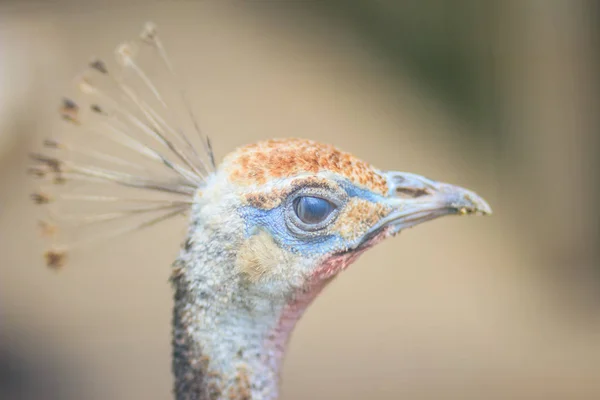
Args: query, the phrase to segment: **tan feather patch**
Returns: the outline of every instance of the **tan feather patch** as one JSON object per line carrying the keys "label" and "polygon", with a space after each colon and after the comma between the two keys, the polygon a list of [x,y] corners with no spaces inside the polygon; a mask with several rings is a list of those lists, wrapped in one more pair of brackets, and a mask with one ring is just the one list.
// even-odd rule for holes
{"label": "tan feather patch", "polygon": [[291,262],[290,258],[294,256],[279,247],[268,232],[261,230],[258,233],[250,237],[239,250],[236,261],[236,266],[241,273],[245,274],[251,282],[256,282],[267,277],[273,277],[282,273],[281,268]]}
{"label": "tan feather patch", "polygon": [[354,240],[366,233],[368,229],[374,225],[382,218],[388,215],[391,211],[391,207],[384,204],[371,202],[367,200],[358,198],[351,198],[348,202],[338,217],[331,229],[342,237],[348,240]]}

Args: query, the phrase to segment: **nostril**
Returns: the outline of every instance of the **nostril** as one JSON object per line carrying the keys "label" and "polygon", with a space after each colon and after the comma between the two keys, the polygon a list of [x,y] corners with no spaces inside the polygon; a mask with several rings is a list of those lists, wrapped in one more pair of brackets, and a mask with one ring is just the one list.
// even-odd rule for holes
{"label": "nostril", "polygon": [[396,195],[399,197],[408,198],[415,198],[431,194],[426,189],[420,188],[415,188],[399,187],[394,191],[396,191]]}

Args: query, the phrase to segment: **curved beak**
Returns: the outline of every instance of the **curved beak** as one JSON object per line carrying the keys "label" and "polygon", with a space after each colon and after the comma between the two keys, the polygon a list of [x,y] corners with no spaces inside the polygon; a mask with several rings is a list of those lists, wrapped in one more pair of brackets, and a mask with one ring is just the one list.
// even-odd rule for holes
{"label": "curved beak", "polygon": [[380,232],[387,228],[389,234],[393,235],[404,229],[447,215],[492,215],[492,209],[486,201],[474,192],[464,188],[446,183],[439,182],[414,174],[394,171],[385,173],[389,189],[389,196],[385,199],[392,211],[371,228],[366,236],[371,236]]}

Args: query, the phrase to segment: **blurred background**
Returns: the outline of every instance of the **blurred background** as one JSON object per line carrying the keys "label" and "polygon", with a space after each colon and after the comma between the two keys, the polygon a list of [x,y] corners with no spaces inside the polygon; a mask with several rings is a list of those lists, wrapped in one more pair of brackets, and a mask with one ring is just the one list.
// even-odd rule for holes
{"label": "blurred background", "polygon": [[184,234],[185,221],[170,222],[80,254],[60,273],[45,268],[42,257],[44,244],[36,229],[37,210],[27,200],[36,183],[25,175],[28,154],[42,138],[62,129],[55,107],[92,54],[109,58],[115,45],[136,35],[145,20],[154,20],[187,87],[203,128],[211,135],[218,159],[242,144],[267,138],[297,136],[332,143],[382,168],[408,171],[472,188],[488,200],[495,212],[492,218],[446,218],[411,230],[365,254],[318,298],[297,326],[284,368],[283,399],[600,399],[600,259],[598,250],[600,219],[600,145],[598,112],[599,16],[595,1],[477,0],[437,1],[243,1],[220,4],[215,1],[112,2],[0,0],[0,399],[171,399],[170,344],[171,288],[166,280]]}

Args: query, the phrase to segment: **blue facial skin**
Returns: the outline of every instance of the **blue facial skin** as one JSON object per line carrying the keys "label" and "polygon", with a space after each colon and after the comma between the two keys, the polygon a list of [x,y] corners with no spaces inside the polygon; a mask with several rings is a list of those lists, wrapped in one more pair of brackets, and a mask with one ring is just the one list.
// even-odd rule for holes
{"label": "blue facial skin", "polygon": [[355,197],[369,201],[375,203],[382,203],[386,198],[378,194],[372,192],[367,189],[362,188],[358,187],[346,180],[342,181],[337,181],[338,185],[347,193],[350,198]]}
{"label": "blue facial skin", "polygon": [[[299,254],[321,255],[334,252],[344,251],[352,247],[351,243],[336,234],[330,235],[319,235],[307,237],[299,237],[288,230],[284,215],[285,209],[285,201],[278,206],[272,209],[268,210],[261,209],[250,206],[243,207],[239,212],[246,222],[246,229],[245,233],[246,237],[250,237],[262,228],[270,233],[277,243],[292,253]],[[355,197],[377,203],[384,201],[384,197],[374,193],[366,189],[360,188],[345,180],[336,182],[346,192],[349,198]]]}

